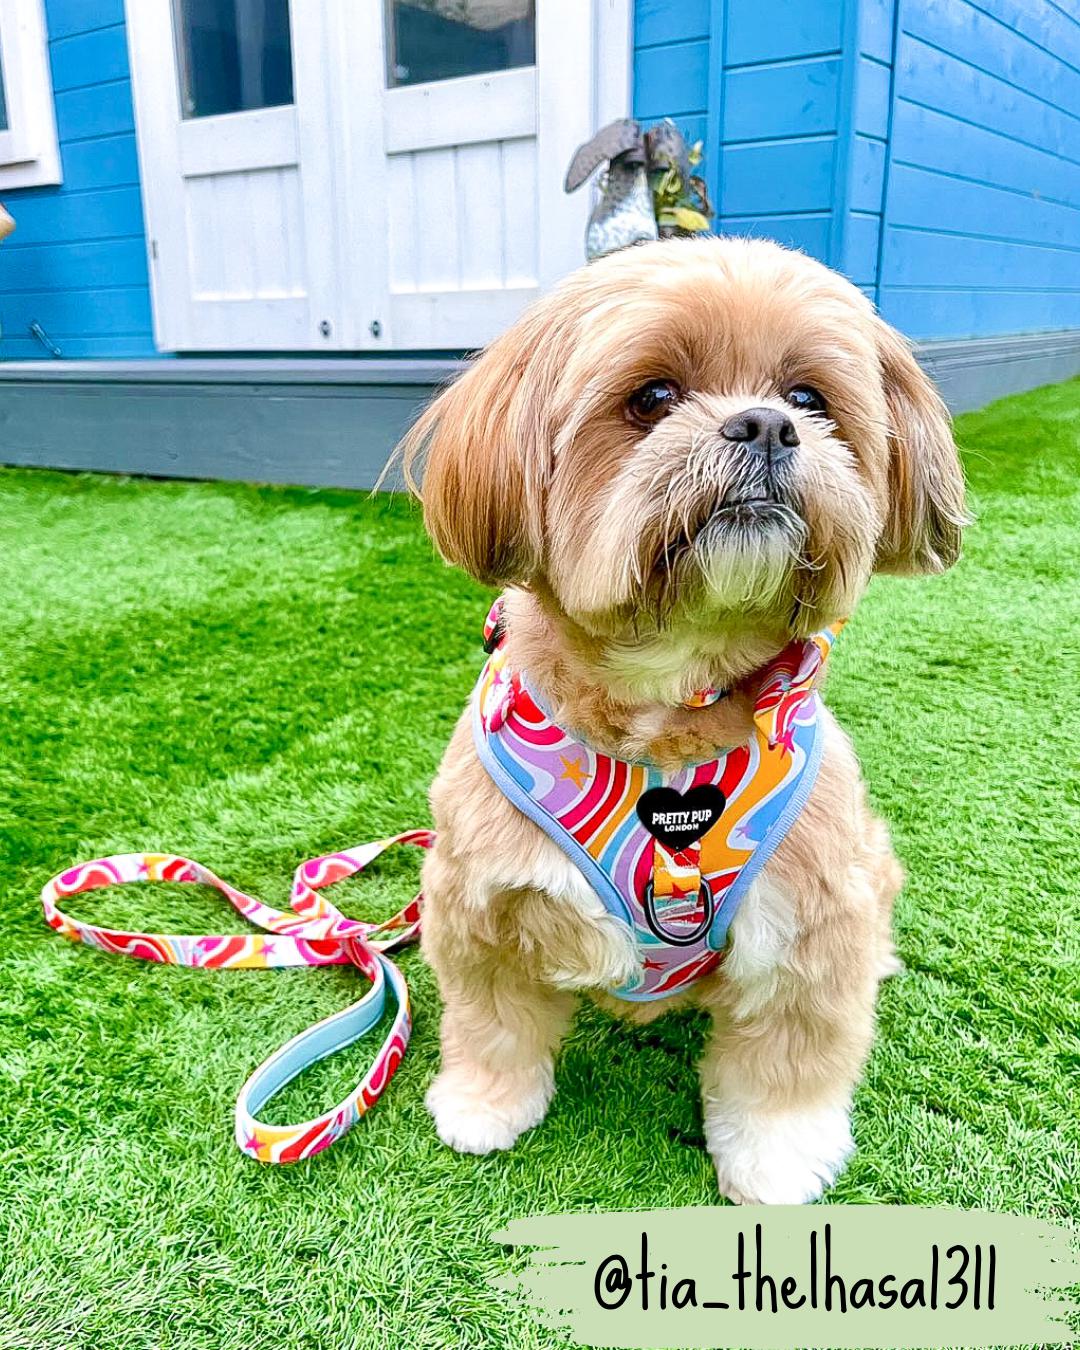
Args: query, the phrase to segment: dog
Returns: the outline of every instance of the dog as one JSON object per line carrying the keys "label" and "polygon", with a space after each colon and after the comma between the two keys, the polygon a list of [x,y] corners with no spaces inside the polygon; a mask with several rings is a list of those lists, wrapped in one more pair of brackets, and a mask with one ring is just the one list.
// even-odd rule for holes
{"label": "dog", "polygon": [[[526,672],[532,706],[590,755],[669,777],[752,739],[762,675],[785,653],[849,617],[874,573],[940,573],[959,557],[966,490],[946,408],[905,342],[853,284],[814,259],[770,242],[727,237],[645,243],[590,263],[542,299],[425,410],[402,444],[407,479],[421,495],[426,526],[443,559],[504,592],[497,633],[506,672]],[[884,824],[872,814],[849,738],[823,705],[813,714],[821,759],[805,802],[743,896],[708,973],[671,997],[635,1003],[609,993],[641,979],[634,928],[601,901],[595,877],[499,787],[480,752],[475,708],[462,714],[430,793],[439,838],[425,863],[423,950],[442,991],[441,1066],[425,1099],[441,1140],[464,1154],[506,1149],[543,1119],[554,1092],[553,1062],[580,992],[639,1022],[692,1003],[712,1013],[712,1030],[699,1067],[705,1136],[722,1195],[741,1203],[809,1203],[834,1181],[852,1152],[851,1099],[872,1043],[878,982],[896,969],[890,913],[903,878]]]}

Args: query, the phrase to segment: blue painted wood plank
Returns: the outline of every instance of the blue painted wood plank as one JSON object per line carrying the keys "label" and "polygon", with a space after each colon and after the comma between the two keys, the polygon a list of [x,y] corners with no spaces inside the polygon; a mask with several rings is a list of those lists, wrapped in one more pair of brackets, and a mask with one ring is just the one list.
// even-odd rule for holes
{"label": "blue painted wood plank", "polygon": [[854,210],[879,213],[882,207],[886,158],[886,143],[882,140],[872,139],[856,134],[852,160],[852,172],[849,193],[850,208]]}
{"label": "blue painted wood plank", "polygon": [[1036,92],[1045,100],[1080,117],[1080,72],[1069,67],[1057,57],[1017,38],[1010,39],[1008,30],[965,0],[907,0],[901,11],[904,31],[978,67],[1016,87]]}
{"label": "blue painted wood plank", "polygon": [[958,121],[949,115],[903,101],[898,106],[892,129],[892,154],[898,162],[915,164],[964,177],[991,182],[1046,198],[1059,200],[1080,208],[1080,165],[1043,150],[1022,144],[997,132]]}
{"label": "blue painted wood plank", "polygon": [[1080,292],[1080,251],[1070,251],[1046,246],[891,227],[887,233],[883,256],[890,286],[930,287],[946,283],[950,286],[1021,288],[1045,288],[1050,292],[1071,285]]}
{"label": "blue painted wood plank", "polygon": [[898,96],[939,110],[1075,161],[1080,157],[1080,125],[1075,118],[1040,101],[1025,91],[995,77],[979,71],[950,55],[936,50],[908,35],[900,38],[896,79]]}
{"label": "blue painted wood plank", "polygon": [[50,55],[53,85],[55,93],[126,78],[130,73],[125,29],[122,24],[50,42]]}
{"label": "blue painted wood plank", "polygon": [[726,148],[723,157],[720,190],[720,210],[723,215],[757,215],[764,212],[799,212],[828,209],[830,205],[836,141],[832,136],[823,140],[744,145]]}
{"label": "blue painted wood plank", "polygon": [[880,217],[876,215],[866,215],[853,212],[849,214],[844,237],[844,256],[842,260],[842,271],[858,285],[873,285],[877,274],[878,249],[880,229]]}
{"label": "blue painted wood plank", "polygon": [[634,58],[634,114],[642,119],[705,112],[707,108],[707,85],[709,46],[707,39],[675,46],[650,48],[637,51]]}
{"label": "blue painted wood plank", "polygon": [[79,193],[25,194],[11,200],[11,210],[16,219],[19,244],[116,238],[145,237],[139,189],[132,187]]}
{"label": "blue painted wood plank", "polygon": [[64,187],[68,190],[82,190],[98,187],[115,187],[136,185],[140,182],[135,135],[130,132],[95,140],[70,142],[62,147],[62,156]]}
{"label": "blue painted wood plank", "polygon": [[[1073,208],[995,187],[954,178],[920,168],[894,162],[890,181],[888,203],[890,225],[935,227],[1033,242],[1053,246],[1080,248],[1080,214]],[[1080,256],[1077,252],[1077,266],[1080,273]]]}
{"label": "blue painted wood plank", "polygon": [[1080,68],[1080,9],[1075,0],[1064,0],[1063,8],[1071,8],[1071,16],[1047,1],[1034,5],[1029,0],[979,0],[979,7],[997,19],[1007,28],[1075,68]]}
{"label": "blue painted wood plank", "polygon": [[129,79],[112,83],[56,94],[55,103],[59,138],[62,143],[72,139],[82,139],[134,130],[135,123]]}
{"label": "blue painted wood plank", "polygon": [[858,23],[858,51],[885,63],[891,63],[892,55],[894,19],[897,0],[862,0],[859,8]]}
{"label": "blue painted wood plank", "polygon": [[[707,130],[707,121],[706,114],[697,114],[679,115],[672,118],[689,146],[699,141],[705,141]],[[708,163],[708,155],[706,146],[706,166]]]}
{"label": "blue painted wood plank", "polygon": [[992,286],[984,289],[921,289],[909,290],[886,287],[881,290],[880,309],[885,318],[915,339],[973,337],[1070,328],[1080,325],[1080,293],[1048,293],[1042,290],[1007,290]]}
{"label": "blue painted wood plank", "polygon": [[823,260],[827,257],[830,231],[830,213],[824,213],[817,216],[734,217],[722,219],[720,226],[720,233],[771,239],[792,248],[802,249],[809,254]]}
{"label": "blue painted wood plank", "polygon": [[637,47],[663,44],[710,36],[710,0],[634,0],[634,42]]}
{"label": "blue painted wood plank", "polygon": [[53,40],[124,22],[124,0],[46,0],[46,22],[49,39]]}
{"label": "blue painted wood plank", "polygon": [[853,111],[853,125],[856,131],[884,139],[888,134],[891,87],[891,73],[889,69],[868,58],[859,56],[855,83],[855,105]]}
{"label": "blue painted wood plank", "polygon": [[734,70],[727,75],[724,110],[724,142],[818,134],[835,131],[837,126],[837,99],[840,64],[838,58],[793,63],[780,66]]}
{"label": "blue painted wood plank", "polygon": [[[152,335],[148,333],[127,336],[111,335],[104,337],[66,337],[59,344],[64,359],[108,359],[113,360],[146,358],[159,355],[154,346]],[[12,361],[50,359],[51,355],[36,339],[22,335],[9,335],[5,333],[0,341],[0,360]]]}
{"label": "blue painted wood plank", "polygon": [[753,3],[737,0],[728,5],[726,24],[725,63],[731,66],[840,51],[842,6],[833,0],[757,0]]}
{"label": "blue painted wood plank", "polygon": [[148,285],[148,268],[144,241],[140,238],[128,240],[69,242],[13,247],[11,243],[0,249],[0,293],[15,291],[71,290],[122,285]]}
{"label": "blue painted wood plank", "polygon": [[151,331],[152,323],[149,293],[145,286],[111,290],[51,291],[10,293],[0,297],[0,323],[4,332],[27,333],[31,322],[38,321],[52,337],[126,335]]}

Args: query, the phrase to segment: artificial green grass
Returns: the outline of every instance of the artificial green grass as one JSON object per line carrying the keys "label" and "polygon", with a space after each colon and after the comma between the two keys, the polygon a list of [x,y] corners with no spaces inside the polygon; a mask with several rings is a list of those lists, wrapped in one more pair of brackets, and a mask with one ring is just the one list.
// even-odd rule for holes
{"label": "artificial green grass", "polygon": [[[230,1140],[233,1098],[250,1069],[289,1035],[357,995],[348,971],[196,972],[131,962],[65,943],[44,928],[36,896],[45,878],[76,859],[160,846],[192,855],[265,899],[283,901],[292,869],[302,858],[428,821],[425,790],[482,658],[478,637],[488,596],[435,561],[409,503],[350,494],[3,472],[0,627],[0,804],[5,918],[0,946],[0,1210],[3,1220],[0,1350],[344,1350],[351,1347],[548,1346],[562,1343],[486,1282],[515,1259],[487,1238],[509,1218],[541,1212],[715,1203],[714,1178],[702,1145],[693,1063],[705,1029],[700,1018],[674,1018],[637,1031],[586,1008],[564,1050],[551,1116],[505,1156],[460,1158],[439,1145],[421,1101],[436,1064],[438,1004],[433,980],[415,949],[403,957],[417,1016],[412,1047],[388,1095],[345,1141],[306,1165],[269,1169],[241,1155]],[[1080,797],[1077,785],[1080,533],[1080,381],[1005,401],[959,422],[978,517],[961,564],[944,579],[877,581],[837,647],[828,697],[858,746],[874,800],[890,821],[910,877],[896,919],[906,971],[884,988],[877,1045],[856,1105],[857,1155],[829,1200],[982,1206],[1074,1219],[1080,1215],[1080,1012]],[[79,900],[75,913],[183,931],[243,929],[218,898],[189,888],[134,888]],[[306,1075],[279,1103],[280,1118],[301,1118],[348,1085],[367,1052],[362,1046]],[[382,914],[412,893],[416,859],[406,851],[348,890],[352,913]]]}

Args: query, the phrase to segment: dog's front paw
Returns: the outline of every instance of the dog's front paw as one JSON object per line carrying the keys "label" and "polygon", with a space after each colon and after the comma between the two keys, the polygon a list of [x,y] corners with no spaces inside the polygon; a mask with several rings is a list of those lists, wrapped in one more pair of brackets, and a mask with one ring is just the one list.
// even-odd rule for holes
{"label": "dog's front paw", "polygon": [[425,1100],[440,1139],[451,1148],[462,1153],[481,1155],[511,1148],[520,1135],[543,1120],[553,1092],[553,1080],[550,1071],[528,1074],[514,1073],[503,1076],[485,1071],[455,1067],[442,1070],[432,1082]]}
{"label": "dog's front paw", "polygon": [[720,1192],[737,1204],[805,1204],[817,1199],[839,1174],[854,1148],[848,1111],[842,1105],[780,1114],[755,1114],[717,1107],[707,1110],[706,1139],[715,1164]]}

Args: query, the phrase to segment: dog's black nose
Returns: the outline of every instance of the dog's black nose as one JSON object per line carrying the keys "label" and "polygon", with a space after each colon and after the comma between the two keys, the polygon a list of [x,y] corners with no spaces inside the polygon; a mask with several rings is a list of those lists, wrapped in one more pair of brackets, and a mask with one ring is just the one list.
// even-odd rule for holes
{"label": "dog's black nose", "polygon": [[759,407],[746,410],[729,418],[722,426],[722,432],[730,440],[743,444],[749,450],[766,458],[769,463],[776,463],[788,458],[799,443],[799,436],[791,419],[782,411],[765,407]]}

